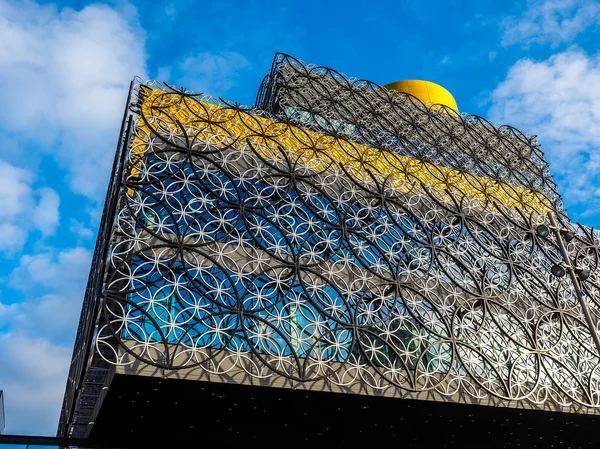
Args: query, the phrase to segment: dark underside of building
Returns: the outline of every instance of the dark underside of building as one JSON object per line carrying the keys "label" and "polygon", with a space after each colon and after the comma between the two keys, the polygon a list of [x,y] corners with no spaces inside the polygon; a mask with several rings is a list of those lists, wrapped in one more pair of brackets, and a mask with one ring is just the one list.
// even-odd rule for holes
{"label": "dark underside of building", "polygon": [[597,447],[600,443],[599,416],[419,400],[414,400],[266,387],[125,375],[115,375],[89,438],[90,443],[118,447],[244,447],[319,447],[364,446],[383,443],[405,448],[562,448]]}

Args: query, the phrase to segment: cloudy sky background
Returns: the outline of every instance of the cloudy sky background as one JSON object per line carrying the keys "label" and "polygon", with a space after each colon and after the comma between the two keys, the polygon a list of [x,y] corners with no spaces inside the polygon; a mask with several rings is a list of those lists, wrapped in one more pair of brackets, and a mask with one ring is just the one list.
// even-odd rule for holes
{"label": "cloudy sky background", "polygon": [[600,227],[600,3],[596,1],[556,0],[493,2],[486,0],[443,1],[439,0],[354,2],[287,1],[155,1],[90,3],[81,1],[45,2],[0,0],[0,258],[0,388],[6,392],[7,433],[55,434],[79,312],[129,81],[134,75],[165,81],[250,105],[276,51],[287,52],[307,62],[330,66],[348,75],[382,84],[401,79],[427,79],[443,85],[454,94],[460,109],[518,127],[526,132],[538,135],[573,220]]}

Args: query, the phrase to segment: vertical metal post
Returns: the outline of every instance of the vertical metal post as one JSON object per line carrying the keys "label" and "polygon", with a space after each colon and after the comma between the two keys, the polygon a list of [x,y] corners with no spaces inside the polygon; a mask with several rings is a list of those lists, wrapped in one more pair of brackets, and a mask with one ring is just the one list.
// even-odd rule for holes
{"label": "vertical metal post", "polygon": [[565,243],[554,214],[552,212],[548,212],[548,216],[552,225],[551,228],[557,240],[562,256],[566,268],[569,273],[572,282],[576,292],[577,298],[581,307],[599,355],[600,357],[600,340],[597,334],[596,329],[592,321],[590,313],[586,303],[585,302],[582,293],[582,285],[580,280],[575,271],[575,268],[572,264],[567,252]]}

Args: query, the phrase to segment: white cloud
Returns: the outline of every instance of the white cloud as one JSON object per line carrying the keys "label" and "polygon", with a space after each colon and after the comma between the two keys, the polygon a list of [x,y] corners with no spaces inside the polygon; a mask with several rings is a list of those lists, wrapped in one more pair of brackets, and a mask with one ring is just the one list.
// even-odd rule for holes
{"label": "white cloud", "polygon": [[10,323],[10,333],[0,333],[0,387],[6,391],[7,433],[40,433],[51,434],[56,431],[59,413],[62,402],[73,343],[90,264],[91,253],[83,248],[78,247],[59,251],[50,251],[42,254],[26,255],[21,258],[20,264],[9,277],[9,286],[24,293],[27,299],[23,302],[8,304],[0,302],[0,325]]}
{"label": "white cloud", "polygon": [[4,391],[6,415],[6,432],[14,434],[31,434],[33,424],[37,434],[55,435],[59,413],[65,389],[71,353],[71,349],[66,346],[55,345],[47,340],[18,334],[0,334],[0,360],[2,360],[2,369],[0,369],[0,385]]}
{"label": "white cloud", "polygon": [[179,84],[197,92],[203,92],[213,96],[221,96],[234,86],[244,70],[250,69],[250,62],[243,56],[236,52],[223,52],[218,54],[206,52],[185,56],[173,66],[159,68],[157,76],[160,81],[168,81]]}
{"label": "white cloud", "polygon": [[12,304],[3,304],[0,300],[0,325],[12,318],[17,312],[18,314],[18,304],[14,303]]}
{"label": "white cloud", "polygon": [[13,272],[10,277],[11,286],[16,289],[26,291],[42,286],[44,291],[52,289],[64,294],[83,293],[82,288],[90,267],[91,253],[82,247],[72,248],[55,253],[51,252],[33,255],[25,255],[21,258],[20,265]]}
{"label": "white cloud", "polygon": [[503,32],[502,45],[509,45],[516,44],[527,45],[534,43],[546,43],[554,45],[564,42],[570,42],[588,27],[600,23],[600,3],[594,0],[535,0],[528,2],[528,6],[522,17],[506,17],[502,23]]}
{"label": "white cloud", "polygon": [[0,223],[0,252],[7,252],[11,253],[22,249],[27,239],[28,234],[22,227],[9,223]]}
{"label": "white cloud", "polygon": [[88,227],[82,223],[74,219],[71,219],[69,229],[72,234],[76,234],[81,240],[87,240],[95,236],[94,231],[93,231]]}
{"label": "white cloud", "polygon": [[33,211],[32,218],[36,226],[45,236],[53,234],[59,222],[59,214],[58,210],[60,201],[58,194],[53,190],[49,188],[41,188],[38,193],[40,198],[39,202]]}
{"label": "white cloud", "polygon": [[520,60],[510,69],[506,78],[492,94],[493,105],[489,111],[492,119],[517,126],[527,132],[538,135],[553,173],[558,179],[567,204],[580,210],[579,217],[600,213],[600,116],[600,55],[590,56],[578,50],[570,50],[553,56],[544,61]]}
{"label": "white cloud", "polygon": [[36,177],[29,171],[19,168],[0,160],[0,206],[0,251],[7,252],[12,252],[20,250],[26,242],[29,233],[34,227],[40,230],[43,236],[53,235],[59,222],[59,206],[60,200],[58,194],[53,190],[47,187],[36,190],[32,187]]}
{"label": "white cloud", "polygon": [[9,277],[9,283],[10,287],[25,294],[26,300],[18,304],[18,309],[14,310],[13,325],[25,332],[29,332],[33,335],[42,335],[59,337],[70,340],[73,334],[81,308],[91,261],[91,252],[81,247],[57,251],[53,251],[40,254],[22,256],[18,267],[13,270]]}
{"label": "white cloud", "polygon": [[144,34],[135,19],[104,5],[90,5],[79,11],[66,8],[59,11],[54,6],[41,6],[33,2],[17,3],[0,0],[0,82],[3,86],[3,100],[0,106],[0,123],[11,132],[26,133],[28,140],[43,144],[69,172],[71,184],[75,191],[100,199],[109,173],[129,83],[134,75],[145,75]]}
{"label": "white cloud", "polygon": [[0,192],[3,192],[0,196],[0,219],[11,219],[23,212],[30,206],[32,191],[30,184],[33,176],[30,172],[13,166],[0,160]]}
{"label": "white cloud", "polygon": [[80,295],[72,294],[54,293],[37,296],[31,296],[26,301],[6,306],[5,321],[10,321],[10,329],[17,329],[20,333],[30,336],[42,336],[54,342],[59,342],[68,346],[74,342],[75,332],[82,305],[84,288],[81,282],[76,284],[80,287]]}

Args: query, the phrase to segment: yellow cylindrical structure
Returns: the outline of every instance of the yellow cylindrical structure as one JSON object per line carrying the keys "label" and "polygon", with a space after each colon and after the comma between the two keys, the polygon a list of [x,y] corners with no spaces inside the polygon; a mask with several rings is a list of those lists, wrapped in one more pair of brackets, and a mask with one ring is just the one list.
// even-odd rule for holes
{"label": "yellow cylindrical structure", "polygon": [[430,107],[434,105],[444,105],[458,112],[457,104],[451,93],[443,87],[437,84],[428,81],[420,80],[402,80],[383,86],[387,89],[410,94],[418,98]]}

